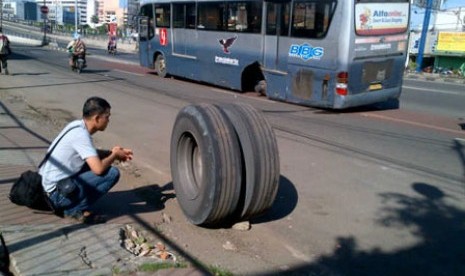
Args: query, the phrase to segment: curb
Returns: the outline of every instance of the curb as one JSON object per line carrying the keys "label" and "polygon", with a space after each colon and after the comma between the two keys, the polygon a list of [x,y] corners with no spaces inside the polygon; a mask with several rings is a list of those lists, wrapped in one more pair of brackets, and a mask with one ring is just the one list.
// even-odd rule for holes
{"label": "curb", "polygon": [[442,82],[460,84],[465,84],[465,78],[456,77],[452,76],[447,76],[436,74],[430,74],[426,75],[422,73],[416,73],[418,74],[412,73],[405,73],[404,75],[404,79],[417,80],[429,81],[438,82]]}

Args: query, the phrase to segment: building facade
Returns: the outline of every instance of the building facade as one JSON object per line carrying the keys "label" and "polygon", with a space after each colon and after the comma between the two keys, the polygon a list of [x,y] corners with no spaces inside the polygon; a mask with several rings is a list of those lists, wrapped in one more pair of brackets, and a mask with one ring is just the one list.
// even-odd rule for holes
{"label": "building facade", "polygon": [[[433,22],[429,27],[425,43],[425,48],[423,53],[424,57],[422,68],[430,66],[434,68],[446,68],[450,70],[457,70],[465,64],[465,6],[451,9],[435,11]],[[409,51],[411,58],[415,59],[418,52],[419,43],[421,36],[421,29],[411,30],[410,36]]]}
{"label": "building facade", "polygon": [[[2,10],[3,18],[7,19],[14,19],[40,21],[44,20],[43,15],[39,8],[44,5],[48,7],[48,13],[46,17],[49,22],[60,25],[66,24],[88,25],[93,26],[96,24],[104,24],[110,22],[111,19],[115,19],[119,26],[124,26],[131,27],[138,12],[139,4],[139,0],[2,0]],[[98,18],[98,22],[93,22],[94,17]]]}

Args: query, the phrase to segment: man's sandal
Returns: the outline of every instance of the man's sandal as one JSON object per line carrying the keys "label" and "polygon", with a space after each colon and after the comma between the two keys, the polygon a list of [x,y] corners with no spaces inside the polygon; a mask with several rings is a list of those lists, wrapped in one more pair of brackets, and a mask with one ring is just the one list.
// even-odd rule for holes
{"label": "man's sandal", "polygon": [[84,211],[84,212],[77,214],[72,215],[67,217],[71,218],[81,223],[86,224],[98,224],[105,223],[106,221],[105,217],[101,216],[100,216],[89,211]]}

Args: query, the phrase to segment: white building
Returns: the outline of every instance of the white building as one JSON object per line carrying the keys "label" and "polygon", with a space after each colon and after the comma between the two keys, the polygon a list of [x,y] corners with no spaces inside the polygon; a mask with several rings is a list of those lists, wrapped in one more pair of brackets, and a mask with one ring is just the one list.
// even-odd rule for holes
{"label": "white building", "polygon": [[96,15],[96,4],[95,0],[35,0],[39,8],[45,4],[49,9],[48,18],[49,20],[54,21],[58,24],[62,25],[62,24],[66,23],[70,24],[74,22],[75,15],[77,14],[77,25],[84,25],[90,23],[90,18],[94,15]]}
{"label": "white building", "polygon": [[[111,17],[116,19],[119,27],[124,26],[129,26],[133,25],[133,21],[138,13],[139,5],[139,0],[3,0],[3,19],[14,18],[32,20],[43,21],[43,16],[39,8],[44,5],[48,7],[47,20],[53,24],[63,25],[64,24],[92,25],[92,17],[97,16],[100,23],[108,23]],[[35,16],[30,16],[33,12]],[[30,10],[33,7],[34,12]],[[77,20],[74,19],[77,14]]]}
{"label": "white building", "polygon": [[440,31],[454,31],[461,32],[465,31],[465,7],[460,7],[444,10],[439,10],[435,18],[434,26],[435,30]]}
{"label": "white building", "polygon": [[[422,67],[431,66],[438,68],[459,69],[465,62],[465,7],[459,7],[439,10],[434,10],[432,16],[425,41],[425,47],[423,53],[424,57]],[[413,28],[410,34],[409,52],[414,58],[418,53],[418,48],[421,37],[421,28]]]}

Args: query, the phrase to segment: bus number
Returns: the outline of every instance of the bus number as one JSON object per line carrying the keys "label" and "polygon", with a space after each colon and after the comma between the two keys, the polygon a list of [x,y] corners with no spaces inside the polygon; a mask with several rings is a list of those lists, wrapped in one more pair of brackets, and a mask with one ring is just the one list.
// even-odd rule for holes
{"label": "bus number", "polygon": [[167,30],[164,28],[163,27],[160,31],[160,45],[165,46],[168,44],[167,34]]}

